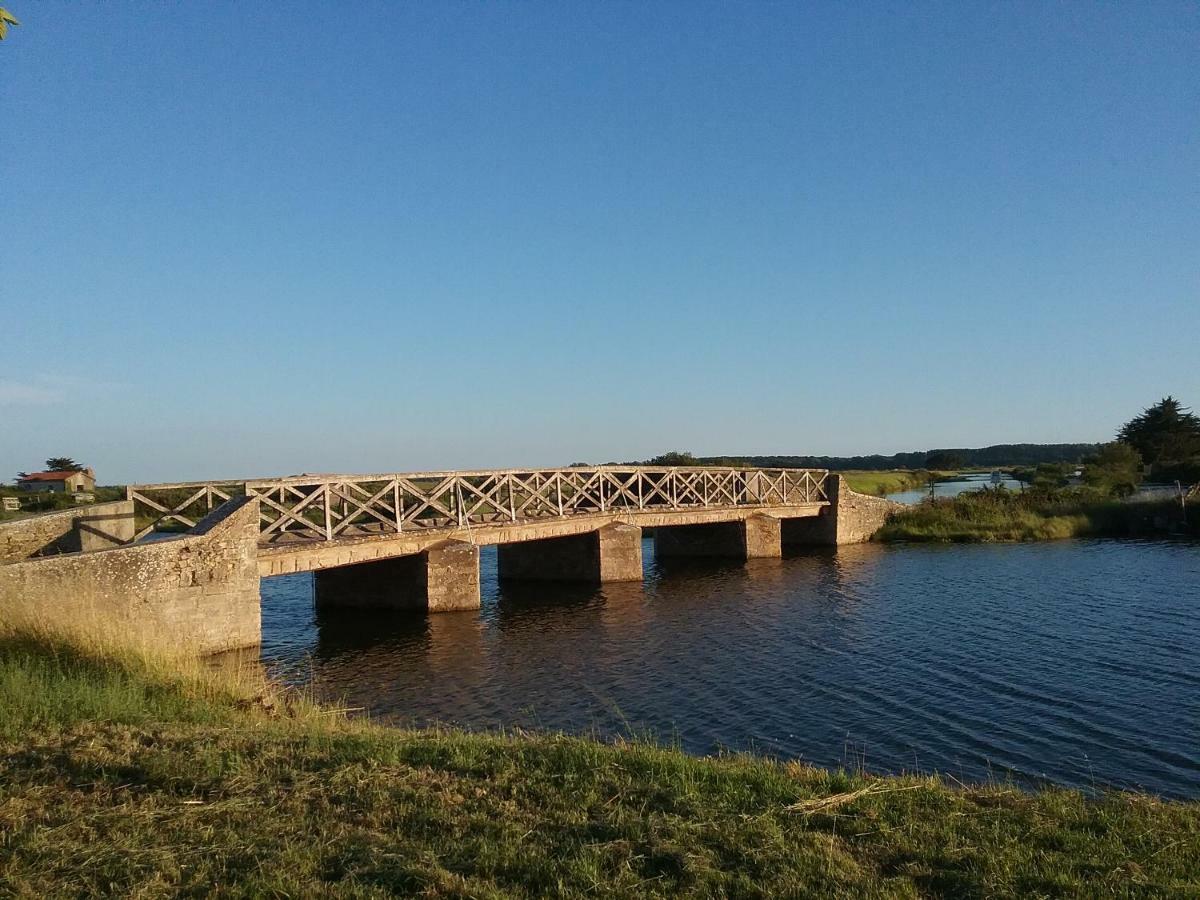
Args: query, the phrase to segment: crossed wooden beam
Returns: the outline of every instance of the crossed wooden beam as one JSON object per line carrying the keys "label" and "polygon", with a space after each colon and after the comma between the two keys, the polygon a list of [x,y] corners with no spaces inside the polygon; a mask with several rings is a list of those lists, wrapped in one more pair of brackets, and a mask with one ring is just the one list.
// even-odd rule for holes
{"label": "crossed wooden beam", "polygon": [[193,527],[202,515],[239,493],[259,500],[262,540],[332,540],[341,536],[513,522],[616,511],[663,510],[827,502],[825,470],[753,469],[689,467],[573,467],[564,469],[510,470],[352,476],[300,476],[273,480],[130,486],[127,495],[147,524],[136,533],[139,540],[165,521]]}

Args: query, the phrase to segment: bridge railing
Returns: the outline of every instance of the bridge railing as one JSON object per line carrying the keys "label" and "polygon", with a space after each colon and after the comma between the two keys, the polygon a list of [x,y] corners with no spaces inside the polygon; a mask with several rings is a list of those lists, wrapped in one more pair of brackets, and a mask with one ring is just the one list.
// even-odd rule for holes
{"label": "bridge railing", "polygon": [[260,533],[263,541],[318,540],[508,523],[612,512],[664,511],[722,507],[803,505],[828,502],[825,470],[610,466],[552,469],[341,476],[337,475],[303,476],[243,482],[223,482],[130,486],[129,491],[141,527],[138,538],[160,527],[191,527],[210,510],[231,497],[243,494],[259,498],[261,515]]}
{"label": "bridge railing", "polygon": [[134,502],[135,528],[135,542],[155,531],[182,531],[192,528],[211,511],[230,499],[245,494],[245,482],[189,482],[171,484],[129,485],[126,489],[126,498]]}

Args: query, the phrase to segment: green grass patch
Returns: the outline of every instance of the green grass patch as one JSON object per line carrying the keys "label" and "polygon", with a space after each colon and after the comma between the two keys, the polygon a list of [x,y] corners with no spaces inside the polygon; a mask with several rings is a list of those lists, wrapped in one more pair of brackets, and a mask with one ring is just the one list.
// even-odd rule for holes
{"label": "green grass patch", "polygon": [[834,473],[842,475],[849,487],[856,492],[881,496],[927,487],[929,479],[934,473],[923,469],[917,470],[866,471],[849,471]]}
{"label": "green grass patch", "polygon": [[1111,537],[1144,536],[1181,528],[1178,505],[1167,502],[1122,502],[1085,489],[1071,490],[1013,492],[1001,487],[966,493],[950,498],[928,499],[893,516],[874,537],[881,541],[971,542],[1003,542],[1034,541],[1078,537]]}
{"label": "green grass patch", "polygon": [[42,730],[69,727],[82,722],[105,722],[117,725],[141,725],[157,722],[203,723],[231,722],[231,712],[242,699],[265,693],[266,684],[247,675],[222,679],[209,671],[197,660],[186,660],[115,646],[112,642],[86,641],[44,631],[0,631],[0,740],[13,741]]}
{"label": "green grass patch", "polygon": [[158,658],[75,647],[61,640],[11,635],[0,642],[0,894],[16,896],[174,896],[178,895],[383,897],[397,894],[464,897],[681,896],[1195,896],[1200,890],[1200,805],[1115,793],[1091,799],[1064,789],[1029,794],[1002,783],[964,790],[931,778],[876,778],[740,756],[701,758],[646,743],[610,744],[562,735],[470,734],[447,730],[403,731],[379,727],[281,697],[262,698],[260,683],[208,674],[185,662],[180,675]]}

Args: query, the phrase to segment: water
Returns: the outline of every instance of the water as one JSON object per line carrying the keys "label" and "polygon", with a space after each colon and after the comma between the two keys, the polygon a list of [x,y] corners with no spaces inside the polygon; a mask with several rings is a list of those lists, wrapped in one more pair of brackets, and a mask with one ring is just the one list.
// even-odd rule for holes
{"label": "water", "polygon": [[855,546],[748,564],[659,565],[646,541],[646,583],[593,587],[497,585],[494,549],[484,549],[484,608],[476,613],[374,615],[348,610],[316,616],[308,574],[263,581],[264,655],[284,677],[312,682],[319,695],[396,723],[448,722],[474,728],[516,726],[608,735],[651,732],[694,753],[748,749],[825,766],[861,766],[874,772],[935,771],[966,781],[1011,777],[1025,784],[1045,780],[1089,789],[1107,786],[1139,788],[1174,797],[1200,797],[1200,545],[1168,542],[1071,541],[997,546]]}
{"label": "water", "polygon": [[[993,482],[990,473],[973,473],[959,476],[951,480],[935,482],[934,489],[934,497],[952,497],[965,492],[975,491],[1000,485],[1009,490],[1019,491],[1023,488],[1020,482],[1005,474],[999,482]],[[917,504],[931,495],[928,486],[922,488],[889,494],[888,498],[908,505]]]}

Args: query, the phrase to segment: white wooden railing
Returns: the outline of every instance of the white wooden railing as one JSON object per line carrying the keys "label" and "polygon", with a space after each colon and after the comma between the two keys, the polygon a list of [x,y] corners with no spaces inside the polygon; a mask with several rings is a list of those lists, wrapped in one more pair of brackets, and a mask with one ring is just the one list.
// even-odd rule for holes
{"label": "white wooden railing", "polygon": [[601,466],[552,469],[400,474],[303,476],[240,482],[202,482],[129,486],[127,490],[140,526],[137,538],[164,527],[189,528],[212,509],[235,496],[246,495],[260,499],[262,540],[332,540],[342,537],[497,524],[620,511],[661,511],[750,506],[790,506],[828,503],[825,470],[688,467]]}

